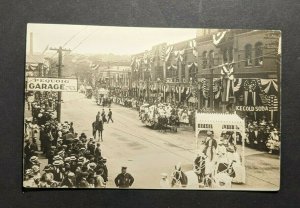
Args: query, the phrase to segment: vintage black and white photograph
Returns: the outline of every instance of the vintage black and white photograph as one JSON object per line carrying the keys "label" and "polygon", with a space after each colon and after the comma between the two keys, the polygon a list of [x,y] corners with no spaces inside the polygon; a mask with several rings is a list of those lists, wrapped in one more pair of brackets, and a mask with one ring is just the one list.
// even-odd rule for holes
{"label": "vintage black and white photograph", "polygon": [[190,28],[165,28],[46,24],[27,24],[24,107],[23,188],[29,188],[154,189],[278,191],[280,187],[281,113],[281,32],[277,30]]}

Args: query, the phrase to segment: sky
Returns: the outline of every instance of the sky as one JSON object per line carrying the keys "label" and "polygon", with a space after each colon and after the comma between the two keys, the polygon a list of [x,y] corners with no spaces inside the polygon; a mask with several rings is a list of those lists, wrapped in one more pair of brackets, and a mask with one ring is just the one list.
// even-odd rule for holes
{"label": "sky", "polygon": [[168,28],[154,28],[132,27],[120,27],[98,26],[72,25],[52,24],[27,24],[27,53],[29,50],[30,31],[33,33],[33,49],[34,53],[42,53],[48,44],[51,47],[57,47],[65,45],[64,48],[72,49],[72,53],[88,54],[111,53],[119,55],[131,55],[143,52],[152,48],[152,46],[165,42],[169,44],[175,43],[195,38],[196,36],[196,29]]}

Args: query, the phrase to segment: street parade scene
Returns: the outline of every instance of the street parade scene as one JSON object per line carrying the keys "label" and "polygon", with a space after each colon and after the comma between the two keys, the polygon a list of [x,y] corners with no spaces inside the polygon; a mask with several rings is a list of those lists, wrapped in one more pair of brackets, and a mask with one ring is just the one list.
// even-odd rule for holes
{"label": "street parade scene", "polygon": [[[102,188],[227,190],[252,190],[275,191],[280,189],[280,151],[281,147],[280,112],[281,32],[271,30],[140,28],[110,27],[94,26],[29,24],[27,30],[27,49],[25,75],[23,172],[23,188]],[[51,36],[59,31],[61,36]]]}

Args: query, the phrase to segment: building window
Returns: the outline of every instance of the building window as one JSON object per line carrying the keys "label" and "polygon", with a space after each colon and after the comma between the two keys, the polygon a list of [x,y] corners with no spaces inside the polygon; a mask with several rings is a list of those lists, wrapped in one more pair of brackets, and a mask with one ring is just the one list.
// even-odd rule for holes
{"label": "building window", "polygon": [[202,68],[205,69],[207,68],[207,61],[208,63],[207,58],[207,51],[204,51],[202,55]]}
{"label": "building window", "polygon": [[192,65],[189,69],[189,75],[190,79],[189,82],[190,80],[193,84],[196,80],[197,76],[197,67],[194,65]]}
{"label": "building window", "polygon": [[229,47],[227,47],[223,49],[223,62],[225,63],[232,62],[233,60],[233,48],[231,47],[227,48]]}
{"label": "building window", "polygon": [[214,52],[212,49],[209,53],[209,64],[210,66],[214,66]]}
{"label": "building window", "polygon": [[263,44],[261,42],[257,42],[255,45],[255,66],[262,66],[263,64]]}
{"label": "building window", "polygon": [[252,64],[252,46],[251,44],[247,44],[245,47],[245,66],[251,66]]}

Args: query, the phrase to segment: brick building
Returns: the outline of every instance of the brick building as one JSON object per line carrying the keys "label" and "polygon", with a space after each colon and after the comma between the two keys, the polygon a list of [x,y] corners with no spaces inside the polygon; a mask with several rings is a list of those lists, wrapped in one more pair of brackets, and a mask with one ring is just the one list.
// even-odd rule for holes
{"label": "brick building", "polygon": [[[233,30],[199,29],[194,39],[185,41],[170,45],[164,43],[154,46],[150,50],[132,56],[131,72],[132,71],[130,90],[133,96],[159,99],[163,101],[177,103],[195,107],[199,109],[206,108],[215,111],[225,112],[231,109],[244,112],[237,112],[254,117],[265,116],[271,119],[278,116],[278,110],[280,82],[280,55],[278,55],[278,48],[280,35],[280,31],[260,30]],[[252,106],[261,106],[261,108],[253,110]],[[243,111],[241,106],[248,106],[247,110]]]}

